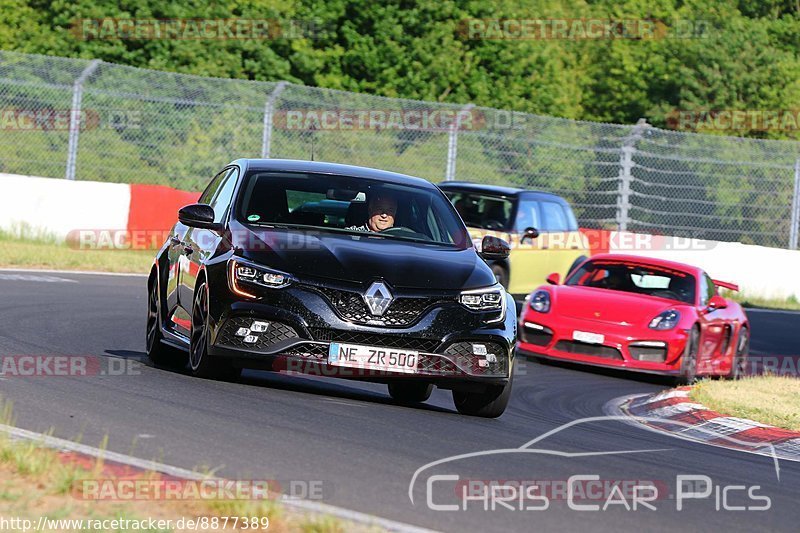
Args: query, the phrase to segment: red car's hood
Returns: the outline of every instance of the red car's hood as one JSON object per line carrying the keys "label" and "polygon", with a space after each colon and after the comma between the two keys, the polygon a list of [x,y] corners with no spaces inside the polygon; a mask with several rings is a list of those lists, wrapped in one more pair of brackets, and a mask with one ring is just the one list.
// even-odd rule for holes
{"label": "red car's hood", "polygon": [[552,304],[555,311],[564,316],[580,319],[622,325],[638,326],[647,324],[659,313],[668,309],[685,306],[686,304],[661,298],[606,289],[572,286],[553,287],[554,298]]}

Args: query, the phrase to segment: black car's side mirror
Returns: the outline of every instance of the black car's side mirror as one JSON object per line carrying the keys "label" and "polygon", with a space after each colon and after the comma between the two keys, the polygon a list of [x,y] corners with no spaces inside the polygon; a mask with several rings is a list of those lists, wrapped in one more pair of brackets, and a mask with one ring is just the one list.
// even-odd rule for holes
{"label": "black car's side mirror", "polygon": [[480,256],[486,260],[500,260],[508,258],[511,250],[510,245],[505,241],[497,237],[487,235],[482,239]]}
{"label": "black car's side mirror", "polygon": [[527,239],[533,240],[537,238],[541,234],[536,228],[532,227],[527,227],[524,231],[522,236],[520,240],[520,244],[523,244]]}
{"label": "black car's side mirror", "polygon": [[223,224],[214,221],[214,211],[212,207],[206,204],[191,204],[181,208],[178,213],[178,217],[179,221],[187,226],[196,228],[207,229],[214,231],[223,230]]}

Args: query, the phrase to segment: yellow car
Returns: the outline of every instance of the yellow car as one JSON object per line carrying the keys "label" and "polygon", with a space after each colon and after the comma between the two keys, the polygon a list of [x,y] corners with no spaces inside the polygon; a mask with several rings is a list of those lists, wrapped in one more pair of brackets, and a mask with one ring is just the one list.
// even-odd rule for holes
{"label": "yellow car", "polygon": [[512,246],[509,259],[490,264],[497,278],[514,297],[525,297],[544,281],[550,273],[557,272],[564,276],[590,255],[587,239],[578,231],[578,224],[570,206],[563,198],[550,193],[513,188],[464,182],[449,181],[438,185],[454,205],[464,221],[477,247],[485,235],[494,235],[507,241]]}

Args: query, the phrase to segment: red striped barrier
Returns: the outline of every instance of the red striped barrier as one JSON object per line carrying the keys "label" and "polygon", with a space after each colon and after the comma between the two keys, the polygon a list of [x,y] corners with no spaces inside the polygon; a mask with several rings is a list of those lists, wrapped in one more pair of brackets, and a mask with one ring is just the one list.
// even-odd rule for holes
{"label": "red striped barrier", "polygon": [[130,204],[127,229],[131,234],[143,232],[145,236],[142,240],[148,243],[152,241],[151,236],[157,238],[172,227],[177,220],[177,212],[183,206],[197,202],[201,193],[178,190],[167,186],[130,184]]}

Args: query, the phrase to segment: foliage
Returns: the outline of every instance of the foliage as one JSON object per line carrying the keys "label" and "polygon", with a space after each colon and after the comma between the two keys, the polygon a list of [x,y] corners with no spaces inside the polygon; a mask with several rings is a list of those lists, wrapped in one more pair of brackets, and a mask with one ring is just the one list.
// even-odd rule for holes
{"label": "foliage", "polygon": [[[580,119],[632,123],[645,116],[655,126],[666,126],[672,110],[788,110],[800,108],[800,5],[794,0],[721,0],[711,3],[695,0],[596,0],[498,0],[490,3],[476,0],[433,0],[382,2],[359,0],[314,1],[242,0],[212,4],[196,0],[174,3],[160,0],[0,0],[0,48],[44,54],[101,59],[128,65],[202,75],[272,81],[286,80],[309,85],[397,97],[476,105]],[[305,39],[279,38],[264,40],[156,40],[80,39],[73,26],[80,18],[255,18],[281,21],[283,28],[297,20],[313,25]],[[557,40],[515,40],[471,39],[462,31],[463,21],[473,18],[496,19],[651,19],[662,21],[666,34],[653,39]],[[798,138],[798,130],[762,132],[757,128],[736,134],[772,138]]]}

